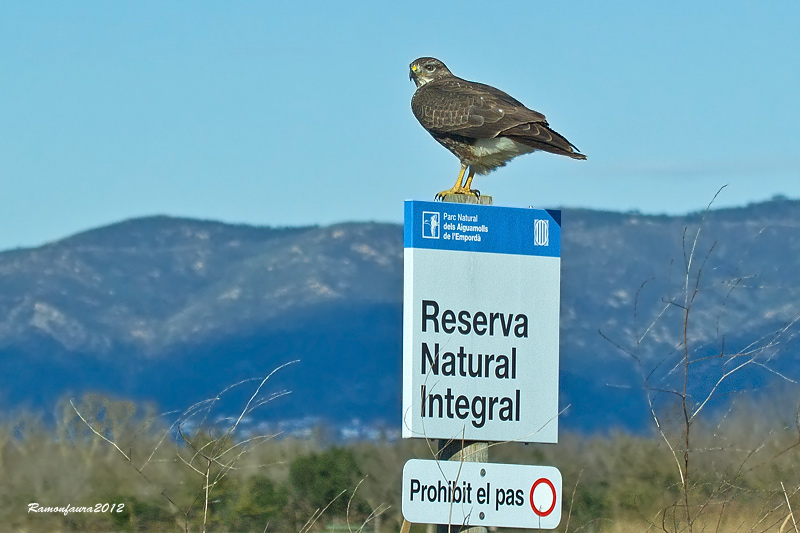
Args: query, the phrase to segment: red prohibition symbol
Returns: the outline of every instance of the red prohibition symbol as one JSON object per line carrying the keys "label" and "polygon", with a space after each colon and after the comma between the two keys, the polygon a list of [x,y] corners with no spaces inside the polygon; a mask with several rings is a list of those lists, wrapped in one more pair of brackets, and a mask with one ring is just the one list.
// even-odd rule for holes
{"label": "red prohibition symbol", "polygon": [[[547,516],[553,512],[556,504],[556,490],[552,482],[546,478],[540,478],[533,483],[530,492],[530,504],[535,514],[541,517]],[[548,509],[540,511],[536,506],[534,502],[534,494],[535,490],[540,484],[544,484],[548,486],[552,494],[552,503]]]}

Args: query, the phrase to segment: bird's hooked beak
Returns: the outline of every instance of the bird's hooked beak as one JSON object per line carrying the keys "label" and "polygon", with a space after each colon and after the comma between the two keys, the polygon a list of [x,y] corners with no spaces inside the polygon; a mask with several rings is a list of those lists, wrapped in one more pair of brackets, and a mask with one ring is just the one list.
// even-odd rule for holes
{"label": "bird's hooked beak", "polygon": [[416,65],[412,65],[410,68],[409,73],[409,80],[414,81],[416,85],[417,79],[417,73],[419,69],[420,68]]}

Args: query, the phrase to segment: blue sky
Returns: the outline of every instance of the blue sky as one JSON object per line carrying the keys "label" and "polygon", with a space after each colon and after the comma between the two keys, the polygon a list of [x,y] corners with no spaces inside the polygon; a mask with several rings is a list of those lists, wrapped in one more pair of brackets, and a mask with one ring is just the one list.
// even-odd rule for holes
{"label": "blue sky", "polygon": [[420,127],[409,110],[414,86],[408,79],[408,65],[414,58],[431,55],[443,60],[457,76],[497,86],[546,116],[552,126],[590,157],[585,162],[539,153],[522,157],[474,183],[497,204],[681,213],[702,209],[722,185],[727,185],[716,206],[741,205],[780,194],[800,198],[800,60],[800,3],[795,1],[753,2],[353,2],[28,2],[7,0],[0,5],[0,199],[0,249],[38,245],[79,231],[133,217],[162,214],[264,225],[298,225],[371,220],[401,222],[403,199],[428,199],[454,182],[459,162]]}

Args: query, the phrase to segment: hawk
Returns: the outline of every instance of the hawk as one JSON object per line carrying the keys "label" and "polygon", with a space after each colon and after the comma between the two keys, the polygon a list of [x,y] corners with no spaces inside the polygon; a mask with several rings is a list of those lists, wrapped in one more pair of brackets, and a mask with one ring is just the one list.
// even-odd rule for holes
{"label": "hawk", "polygon": [[[479,191],[470,188],[475,174],[486,174],[518,156],[540,150],[581,160],[587,159],[568,140],[550,128],[543,114],[525,107],[522,103],[500,90],[484,84],[468,81],[453,75],[444,63],[432,57],[422,57],[410,64],[410,78],[417,86],[411,102],[412,111],[420,123],[436,140],[460,159],[461,167],[458,179],[452,188],[438,193],[435,199],[442,199],[449,194],[470,194],[479,195]],[[466,183],[461,183],[468,168]]]}

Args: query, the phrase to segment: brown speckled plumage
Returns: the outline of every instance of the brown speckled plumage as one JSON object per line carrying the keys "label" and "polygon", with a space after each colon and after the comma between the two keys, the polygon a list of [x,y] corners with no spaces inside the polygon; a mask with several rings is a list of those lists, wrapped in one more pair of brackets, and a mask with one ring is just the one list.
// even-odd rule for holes
{"label": "brown speckled plumage", "polygon": [[410,77],[415,81],[417,88],[411,103],[412,111],[423,127],[439,142],[459,158],[463,165],[470,168],[470,180],[473,173],[484,174],[504,165],[515,156],[539,150],[578,159],[587,159],[568,140],[550,128],[543,114],[528,108],[509,95],[491,86],[464,80],[453,75],[442,61],[427,57],[415,60],[411,65]]}

